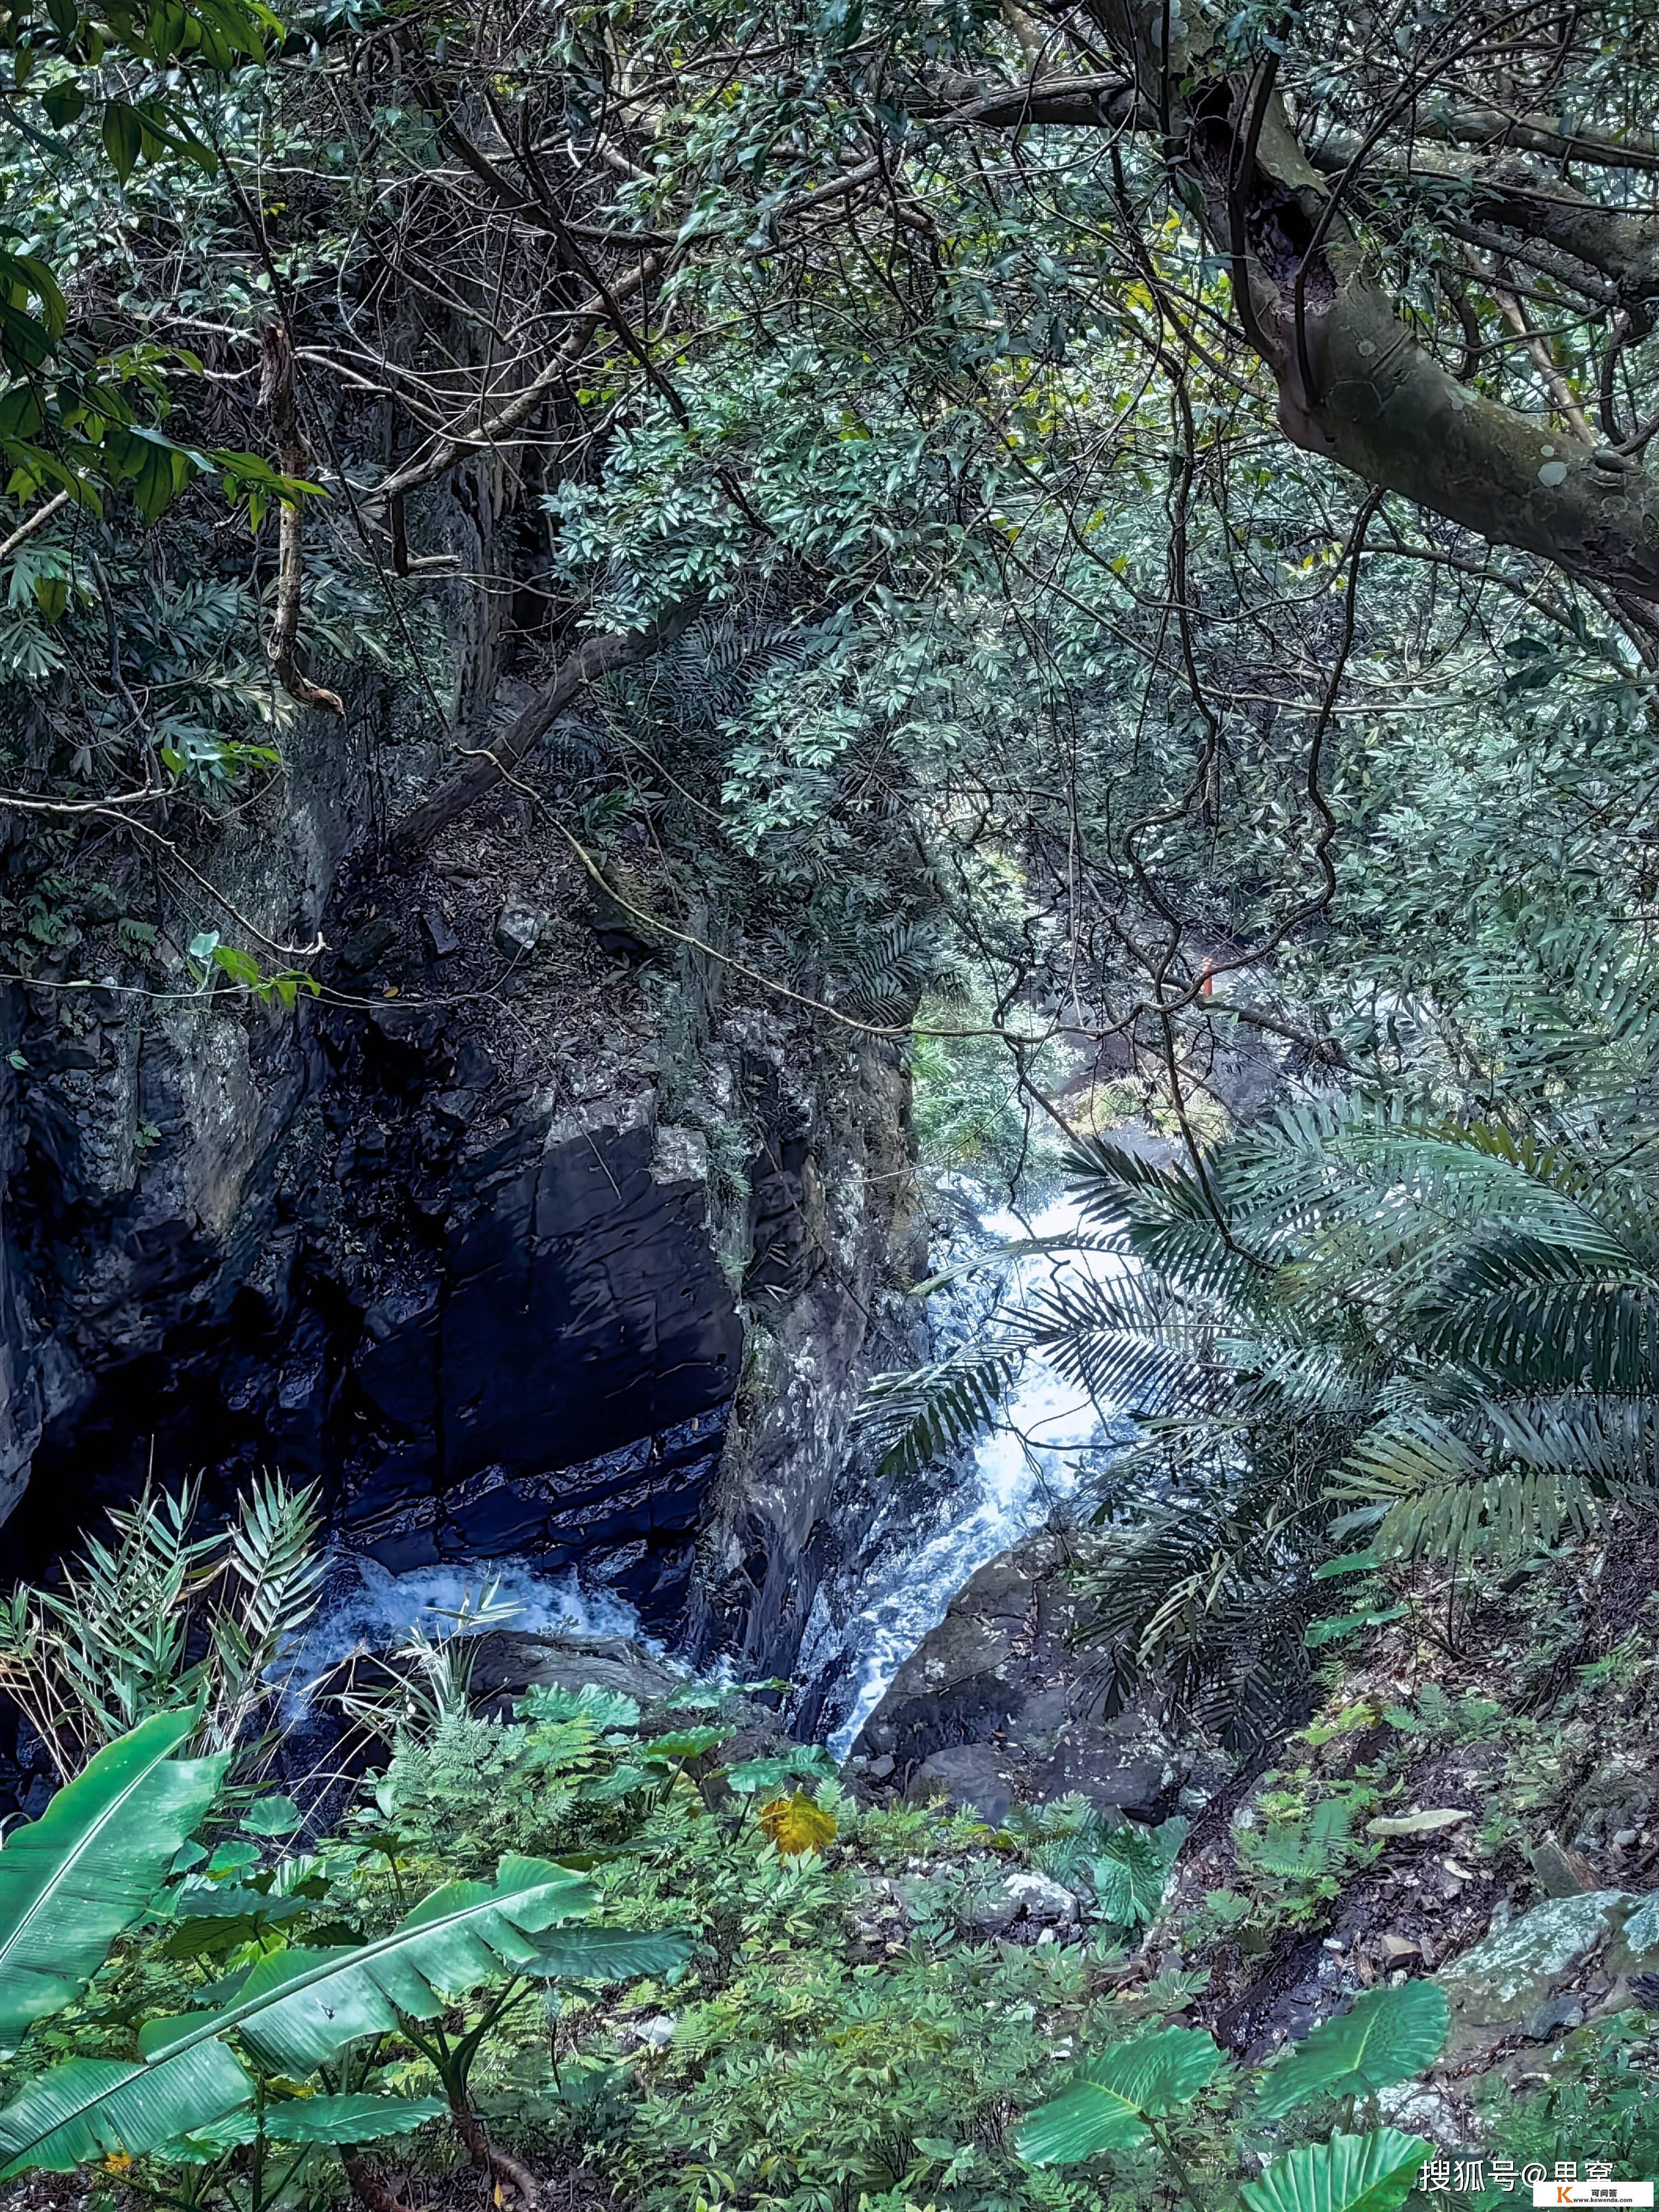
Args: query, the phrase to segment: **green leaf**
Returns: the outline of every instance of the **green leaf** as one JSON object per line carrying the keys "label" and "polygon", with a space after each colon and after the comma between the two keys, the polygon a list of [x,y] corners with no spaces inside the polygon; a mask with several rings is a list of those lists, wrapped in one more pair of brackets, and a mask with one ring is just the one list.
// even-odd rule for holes
{"label": "green leaf", "polygon": [[15,1830],[0,1852],[0,2051],[9,2056],[33,2021],[72,2002],[102,1964],[117,1936],[140,1916],[169,1871],[177,1852],[210,1808],[225,1771],[225,1758],[175,1762],[168,1756],[194,1729],[200,1715],[194,1711],[157,1715],[98,1753],[80,1777],[56,1794],[38,1821]]}
{"label": "green leaf", "polygon": [[1119,1927],[1131,1928],[1152,1923],[1161,1909],[1175,1860],[1188,1831],[1186,1820],[1175,1818],[1153,1831],[1126,1824],[1104,1838],[1098,1854],[1087,1862],[1099,1916]]}
{"label": "green leaf", "polygon": [[0,2115],[0,2180],[38,2166],[58,2172],[109,2154],[143,2155],[217,2118],[252,2096],[252,2083],[227,2045],[207,2039],[166,2063],[155,2065],[108,2060],[72,2059],[35,2077]]}
{"label": "green leaf", "polygon": [[274,1794],[258,1799],[249,1806],[242,1816],[240,1826],[251,1835],[277,1838],[291,1836],[303,1825],[303,1816],[292,1799],[283,1795]]}
{"label": "green leaf", "polygon": [[265,2063],[297,2075],[328,2062],[356,2039],[397,2031],[400,2017],[428,2021],[441,2015],[448,1999],[506,1973],[535,1971],[541,1950],[534,1937],[554,1924],[590,1912],[595,1895],[587,1882],[547,1861],[511,1856],[501,1861],[495,1884],[461,1881],[435,1891],[390,1933],[364,1945],[337,1948],[295,1948],[270,1954],[255,1964],[235,1999],[213,2012],[152,2021],[140,2033],[140,2049],[148,2058],[161,2058],[236,2028]]}
{"label": "green leaf", "polygon": [[563,1978],[615,1981],[641,1974],[659,1978],[675,1971],[689,1960],[696,1948],[694,1937],[679,1932],[577,1925],[555,1929],[538,1939],[535,1959],[520,1970],[538,1978]]}
{"label": "green leaf", "polygon": [[1357,2096],[1370,2094],[1417,2075],[1434,2061],[1444,2044],[1450,2018],[1447,1998],[1437,1984],[1420,1979],[1367,1991],[1346,2013],[1324,2021],[1269,2072],[1256,2102],[1261,2118],[1275,2118],[1319,2095]]}
{"label": "green leaf", "polygon": [[784,1753],[741,1761],[726,1770],[723,1778],[732,1790],[743,1795],[777,1791],[790,1778],[799,1778],[817,1781],[835,1781],[837,1771],[834,1761],[822,1746],[806,1744]]}
{"label": "green leaf", "polygon": [[1172,2027],[1112,2049],[1088,2063],[1060,2096],[1031,2113],[1016,2138],[1018,2155],[1032,2165],[1071,2164],[1109,2150],[1133,2148],[1146,2139],[1146,2123],[1191,2101],[1209,2084],[1221,2062],[1221,2052],[1212,2039],[1202,2031]]}
{"label": "green leaf", "polygon": [[75,84],[67,82],[52,87],[42,95],[41,105],[52,127],[61,130],[67,128],[78,119],[86,106],[85,96]]}
{"label": "green leaf", "polygon": [[600,1731],[635,1729],[641,1719],[641,1708],[634,1698],[588,1683],[575,1691],[559,1686],[533,1686],[514,1708],[519,1717],[531,1721],[561,1722],[586,1717]]}
{"label": "green leaf", "polygon": [[448,2116],[447,2102],[439,2098],[414,2099],[360,2094],[300,2099],[266,2106],[264,2131],[270,2141],[293,2143],[349,2145],[409,2134],[432,2121]]}
{"label": "green leaf", "polygon": [[1273,2162],[1258,2181],[1245,2185],[1240,2193],[1249,2212],[1395,2212],[1413,2187],[1418,2170],[1431,2148],[1426,2142],[1385,2127],[1364,2136],[1336,2135],[1327,2143],[1307,2144]]}
{"label": "green leaf", "polygon": [[681,1760],[701,1756],[730,1739],[735,1729],[714,1726],[700,1726],[660,1735],[641,1745],[640,1755],[653,1760]]}
{"label": "green leaf", "polygon": [[140,156],[143,136],[142,121],[135,110],[123,101],[109,100],[105,105],[101,130],[103,144],[119,181],[125,185]]}
{"label": "green leaf", "polygon": [[1319,1620],[1310,1624],[1305,1632],[1304,1641],[1308,1648],[1316,1649],[1346,1638],[1364,1629],[1386,1624],[1406,1615],[1410,1609],[1403,1603],[1381,1609],[1368,1609]]}

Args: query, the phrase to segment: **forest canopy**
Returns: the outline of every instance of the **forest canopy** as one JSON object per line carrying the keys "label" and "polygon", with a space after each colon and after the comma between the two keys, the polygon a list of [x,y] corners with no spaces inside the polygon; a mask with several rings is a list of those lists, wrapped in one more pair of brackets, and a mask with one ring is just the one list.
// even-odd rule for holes
{"label": "forest canopy", "polygon": [[116,897],[132,988],[219,982],[294,1002],[322,949],[288,927],[280,884],[255,913],[214,872],[226,829],[270,819],[296,716],[326,716],[376,783],[378,836],[409,856],[488,789],[528,770],[581,863],[669,939],[848,1026],[902,1033],[921,994],[935,1030],[1001,1039],[1023,1085],[1060,1029],[1171,1079],[1197,1032],[1251,1026],[1317,1069],[1426,1057],[1478,1081],[1516,992],[1565,1006],[1634,957],[1651,888],[1648,745],[1658,518],[1644,460],[1659,420],[1651,363],[1659,149],[1646,129],[1656,29],[1649,9],[1133,8],[428,7],[70,9],[7,15],[6,607],[9,971],[72,979],[88,893],[122,855],[152,870],[151,906]]}

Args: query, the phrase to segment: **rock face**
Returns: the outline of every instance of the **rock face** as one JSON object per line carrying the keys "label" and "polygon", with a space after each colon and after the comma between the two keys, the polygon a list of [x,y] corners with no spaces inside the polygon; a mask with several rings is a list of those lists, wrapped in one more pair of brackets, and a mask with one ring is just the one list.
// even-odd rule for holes
{"label": "rock face", "polygon": [[701,1553],[690,1622],[691,1648],[705,1655],[727,1650],[757,1677],[791,1671],[823,1574],[837,1561],[856,1558],[880,1500],[848,1452],[848,1428],[869,1373],[916,1363],[927,1355],[925,1312],[902,1289],[926,1273],[926,1230],[913,1198],[907,1073],[885,1051],[865,1047],[830,1062],[792,1053],[781,1024],[750,1013],[731,1025],[753,1078],[768,1137],[752,1176],[742,1303],[746,1323],[744,1376],[732,1413],[720,1480]]}
{"label": "rock face", "polygon": [[953,1601],[944,1620],[899,1670],[854,1746],[854,1760],[893,1760],[893,1782],[921,1798],[941,1792],[998,1821],[1013,1802],[1036,1802],[1076,1790],[1099,1806],[1150,1817],[1161,1817],[1193,1769],[1194,1751],[1171,1740],[1148,1713],[1132,1708],[1107,1722],[1095,1717],[1097,1694],[1073,1640],[1078,1618],[1064,1568],[1089,1548],[1087,1536],[1043,1532],[998,1557],[976,1574]]}
{"label": "rock face", "polygon": [[1634,2003],[1629,1977],[1659,1971],[1659,1897],[1604,1889],[1549,1899],[1491,1933],[1437,1976],[1451,2006],[1451,2027],[1443,2064],[1454,2070],[1474,2071],[1486,2063],[1502,2045],[1517,2039],[1537,2043]]}
{"label": "rock face", "polygon": [[[7,999],[0,1075],[0,1489],[10,1565],[33,1573],[154,1469],[167,1481],[205,1469],[210,1502],[257,1467],[320,1482],[343,1540],[393,1569],[515,1553],[598,1577],[638,1607],[648,1628],[753,1654],[763,1672],[788,1670],[820,1559],[857,1532],[835,1526],[848,1417],[870,1366],[905,1356],[885,1318],[909,1255],[908,1081],[887,1048],[825,1042],[754,1006],[726,1006],[716,979],[680,963],[651,980],[613,965],[581,880],[516,799],[458,823],[399,875],[369,850],[341,865],[349,792],[319,772],[306,801],[282,817],[283,865],[268,852],[240,892],[281,942],[325,935],[325,1000],[287,1014],[198,991],[173,955],[173,997],[102,989]],[[300,881],[312,904],[276,913],[274,885]]]}

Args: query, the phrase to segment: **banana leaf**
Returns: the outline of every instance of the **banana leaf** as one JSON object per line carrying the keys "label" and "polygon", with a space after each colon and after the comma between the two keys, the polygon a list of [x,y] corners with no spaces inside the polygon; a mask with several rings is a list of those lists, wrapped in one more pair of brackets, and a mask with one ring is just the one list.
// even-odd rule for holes
{"label": "banana leaf", "polygon": [[[687,1953],[687,1938],[667,1932],[560,1929],[557,1946],[537,1941],[556,1924],[591,1911],[596,1899],[590,1884],[549,1861],[510,1856],[501,1861],[495,1883],[456,1881],[429,1896],[392,1932],[367,1944],[329,1950],[296,1947],[259,1960],[219,2009],[149,2022],[138,2038],[145,2066],[74,2060],[40,2076],[0,2117],[0,2154],[12,2160],[9,2171],[103,2154],[111,2145],[135,2153],[198,2134],[247,2095],[246,2075],[220,2039],[235,2030],[268,2063],[288,2074],[304,2075],[359,2038],[396,2031],[403,2021],[435,2019],[451,1998],[502,1974],[612,1976],[677,1964]],[[183,2092],[191,2078],[174,2070],[183,2061],[201,2064],[204,2075],[193,2104]],[[176,2098],[157,2092],[155,2110],[144,2097],[145,2081],[168,2085],[175,2077],[182,2086]]]}
{"label": "banana leaf", "polygon": [[225,1758],[174,1761],[168,1756],[195,1727],[200,1713],[189,1710],[155,1716],[99,1753],[78,1778],[55,1794],[40,1819],[14,1832],[0,1853],[0,2057],[12,2055],[33,2021],[74,2002],[104,1961],[115,1939],[143,1913],[185,1841],[207,1813],[224,1774]]}
{"label": "banana leaf", "polygon": [[0,2117],[0,2180],[36,2167],[60,2172],[109,2155],[137,2156],[155,2151],[251,2100],[254,2084],[226,2045],[209,2039],[176,2057],[157,2065],[113,2060],[71,2059],[33,2078]]}
{"label": "banana leaf", "polygon": [[592,1911],[596,1898],[589,1883],[548,1861],[509,1856],[501,1862],[495,1884],[475,1881],[450,1883],[427,1899],[388,1935],[359,1946],[277,1951],[256,1963],[234,1999],[216,2010],[149,2022],[139,2039],[145,2057],[162,2058],[236,2029],[267,2064],[300,2075],[329,2061],[356,2039],[397,2031],[401,2018],[420,2021],[440,2017],[448,2000],[502,1974],[538,1971],[539,1932]]}

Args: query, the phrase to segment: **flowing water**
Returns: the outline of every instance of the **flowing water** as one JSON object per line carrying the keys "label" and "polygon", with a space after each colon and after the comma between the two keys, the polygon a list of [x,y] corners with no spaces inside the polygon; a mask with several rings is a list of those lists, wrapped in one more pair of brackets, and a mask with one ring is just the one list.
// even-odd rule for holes
{"label": "flowing water", "polygon": [[462,1608],[475,1613],[487,1599],[502,1612],[497,1624],[518,1632],[635,1638],[654,1651],[661,1648],[642,1634],[635,1609],[612,1594],[584,1588],[573,1568],[551,1574],[526,1559],[510,1557],[480,1561],[471,1566],[439,1565],[394,1575],[370,1557],[337,1553],[333,1561],[319,1615],[291,1660],[283,1660],[290,1703],[304,1705],[307,1686],[355,1651],[383,1652],[398,1645],[415,1627],[435,1641],[453,1632]]}
{"label": "flowing water", "polygon": [[[951,1601],[978,1570],[1046,1520],[1054,1506],[1073,1498],[1082,1480],[1115,1446],[1105,1421],[1088,1395],[1035,1356],[1029,1356],[1003,1413],[975,1450],[969,1480],[948,1502],[942,1525],[909,1553],[878,1567],[840,1638],[848,1668],[858,1674],[855,1698],[829,1746],[837,1759],[843,1758],[900,1667],[943,1617]],[[1024,1257],[1005,1274],[1005,1303],[1015,1308],[1065,1276],[1103,1280],[1121,1274],[1126,1263],[1114,1255],[1073,1253]],[[981,1229],[990,1240],[1069,1236],[1085,1226],[1076,1200],[1066,1196],[1028,1218],[1000,1209],[981,1216]]]}
{"label": "flowing water", "polygon": [[[808,1670],[833,1660],[857,1687],[830,1747],[842,1759],[896,1674],[976,1571],[1044,1522],[1115,1446],[1107,1425],[1086,1393],[1030,1355],[1002,1414],[977,1445],[965,1478],[945,1498],[930,1530],[872,1569],[842,1627],[821,1622],[802,1662]],[[640,1638],[639,1617],[623,1599],[584,1586],[573,1569],[550,1575],[527,1560],[508,1558],[392,1574],[372,1559],[343,1555],[336,1564],[322,1611],[290,1668],[295,1694],[354,1650],[387,1650],[416,1626],[434,1638],[451,1632],[464,1604],[476,1608],[492,1589],[495,1605],[511,1607],[514,1629]],[[1025,1257],[1002,1275],[1004,1304],[1016,1308],[1066,1275],[1107,1280],[1126,1264],[1113,1255],[1066,1253]],[[979,1217],[985,1240],[1067,1237],[1084,1227],[1076,1200],[1064,1197],[1028,1218],[999,1208]]]}

